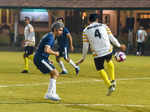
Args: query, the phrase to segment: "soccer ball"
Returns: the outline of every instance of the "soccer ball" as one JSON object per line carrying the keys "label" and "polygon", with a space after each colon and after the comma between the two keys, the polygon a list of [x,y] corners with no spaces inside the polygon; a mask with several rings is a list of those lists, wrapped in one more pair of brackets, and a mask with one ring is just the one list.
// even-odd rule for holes
{"label": "soccer ball", "polygon": [[115,55],[115,60],[118,62],[122,62],[126,60],[126,56],[124,52],[118,51],[120,52],[116,52]]}

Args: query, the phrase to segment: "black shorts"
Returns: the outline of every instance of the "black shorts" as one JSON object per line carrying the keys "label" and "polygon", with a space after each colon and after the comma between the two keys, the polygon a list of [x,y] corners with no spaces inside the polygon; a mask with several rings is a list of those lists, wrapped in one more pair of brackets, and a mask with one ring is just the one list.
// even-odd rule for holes
{"label": "black shorts", "polygon": [[32,54],[33,54],[34,50],[34,47],[32,46],[27,46],[24,48],[25,54],[24,52],[25,57],[27,57]]}
{"label": "black shorts", "polygon": [[69,55],[69,51],[68,47],[63,47],[65,48],[58,49],[59,53],[59,56],[57,57],[64,57],[64,59],[68,59],[69,56],[68,53]]}
{"label": "black shorts", "polygon": [[44,59],[38,57],[36,54],[34,57],[34,63],[39,70],[43,73],[45,74],[49,73],[55,69],[54,65],[47,59],[42,58]]}
{"label": "black shorts", "polygon": [[112,53],[105,56],[96,58],[94,60],[97,71],[98,70],[104,69],[104,63],[105,61],[109,62],[112,58]]}

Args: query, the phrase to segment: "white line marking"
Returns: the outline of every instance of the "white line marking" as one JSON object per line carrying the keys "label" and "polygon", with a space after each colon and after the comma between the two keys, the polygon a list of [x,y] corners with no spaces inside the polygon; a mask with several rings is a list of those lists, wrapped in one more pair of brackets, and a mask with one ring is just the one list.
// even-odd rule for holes
{"label": "white line marking", "polygon": [[[71,106],[86,106],[84,107],[88,106],[89,108],[89,106],[93,107],[97,106],[106,107],[112,107],[116,106],[119,107],[117,106],[122,107],[135,107],[140,108],[149,107],[150,105],[146,105],[136,104],[86,104],[72,103],[68,104],[70,103],[57,103],[59,104],[52,103],[52,105],[58,105]],[[4,104],[7,103],[5,104],[9,103],[6,101],[2,101],[4,102],[0,102],[0,104]],[[11,102],[8,104],[12,104],[17,102]],[[47,103],[46,101],[45,103]]]}
{"label": "white line marking", "polygon": [[109,107],[114,106],[127,107],[145,107],[147,105],[142,105],[128,104],[64,104],[62,105],[71,106],[102,106]]}
{"label": "white line marking", "polygon": [[[34,83],[32,84],[14,84],[0,85],[0,88],[14,87],[19,87],[32,86],[48,85],[50,83]],[[92,79],[90,80],[86,80],[72,81],[67,81],[57,82],[57,84],[67,84],[70,83],[68,84],[73,83],[84,83],[89,82],[87,83],[96,82],[102,82],[103,80]],[[119,81],[135,80],[150,80],[150,77],[144,77],[142,78],[124,78],[116,79]]]}

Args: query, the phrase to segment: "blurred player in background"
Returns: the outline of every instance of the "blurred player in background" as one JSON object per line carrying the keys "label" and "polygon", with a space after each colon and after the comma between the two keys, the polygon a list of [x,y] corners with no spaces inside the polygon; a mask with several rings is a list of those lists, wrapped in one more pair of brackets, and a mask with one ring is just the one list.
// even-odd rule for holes
{"label": "blurred player in background", "polygon": [[146,40],[147,34],[147,32],[145,31],[143,26],[140,26],[138,30],[137,31],[136,42],[137,40],[137,51],[136,55],[139,56],[144,55],[144,45]]}
{"label": "blurred player in background", "polygon": [[59,36],[63,33],[63,29],[64,25],[61,23],[55,22],[57,23],[54,23],[52,28],[52,32],[50,32],[43,36],[43,37],[40,42],[37,50],[34,57],[34,63],[39,70],[43,73],[45,73],[43,74],[49,73],[50,75],[51,76],[49,85],[47,94],[45,96],[46,99],[50,99],[55,101],[60,100],[60,98],[56,93],[56,79],[58,78],[59,74],[55,67],[54,66],[51,61],[48,60],[50,54],[51,55],[59,56],[59,52],[56,52],[51,49],[55,46],[54,45],[55,37],[58,36]]}
{"label": "blurred player in background", "polygon": [[25,23],[26,25],[24,31],[25,41],[24,39],[23,44],[24,50],[25,52],[23,57],[24,57],[25,66],[23,71],[21,72],[24,73],[28,73],[29,71],[29,58],[32,62],[33,60],[33,56],[35,44],[35,34],[33,26],[30,24],[30,18],[29,17],[25,17]]}
{"label": "blurred player in background", "polygon": [[[89,19],[90,25],[89,25],[84,29],[83,34],[83,41],[82,58],[77,62],[77,66],[78,65],[84,61],[86,57],[88,51],[89,45],[90,44],[91,49],[93,53],[95,65],[98,72],[99,73],[106,84],[108,88],[108,94],[107,92],[108,97],[113,91],[115,91],[116,82],[115,79],[114,65],[112,61],[112,53],[113,49],[111,43],[111,42],[117,47],[124,51],[125,51],[126,48],[125,45],[120,45],[120,44],[117,39],[113,36],[108,26],[104,24],[98,23],[98,15],[96,14],[91,14],[89,17]],[[110,76],[110,81],[107,74],[105,70],[104,69],[104,64],[105,60],[107,62],[108,72]]]}
{"label": "blurred player in background", "polygon": [[[69,31],[66,27],[64,27],[63,32],[63,34],[59,37],[57,38],[58,44],[58,48],[59,46],[58,50],[60,54],[60,55],[56,57],[56,60],[59,64],[62,70],[61,74],[67,74],[68,72],[63,63],[64,62],[59,59],[62,57],[64,57],[64,60],[69,63],[75,68],[76,74],[80,73],[79,72],[79,66],[78,66],[74,63],[72,59],[69,58],[69,47],[70,45],[70,49],[73,53],[74,49],[72,39],[72,37]],[[63,17],[60,17],[55,20],[58,22],[59,22],[63,23],[64,21]]]}

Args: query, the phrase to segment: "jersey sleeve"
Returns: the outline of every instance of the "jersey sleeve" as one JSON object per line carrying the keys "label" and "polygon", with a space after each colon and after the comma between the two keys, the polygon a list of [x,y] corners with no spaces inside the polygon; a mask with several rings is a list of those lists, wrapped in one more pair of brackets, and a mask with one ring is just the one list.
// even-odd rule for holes
{"label": "jersey sleeve", "polygon": [[109,27],[105,25],[106,30],[109,37],[109,39],[116,47],[120,47],[121,46],[119,42],[113,35]]}
{"label": "jersey sleeve", "polygon": [[29,24],[29,27],[28,25],[30,33],[33,32],[34,32],[34,30],[33,26]]}
{"label": "jersey sleeve", "polygon": [[70,34],[69,30],[66,28],[64,28],[64,33],[67,34],[65,35]]}
{"label": "jersey sleeve", "polygon": [[84,29],[82,36],[83,43],[88,42],[89,42],[88,39],[87,35],[85,30]]}
{"label": "jersey sleeve", "polygon": [[105,26],[106,30],[108,35],[112,35],[112,33],[109,27],[107,26]]}
{"label": "jersey sleeve", "polygon": [[47,46],[53,47],[53,41],[52,37],[48,35],[47,39],[45,40],[44,45]]}
{"label": "jersey sleeve", "polygon": [[89,43],[87,35],[85,30],[84,30],[82,35],[83,43],[82,54],[82,58],[85,59],[88,51],[89,45]]}
{"label": "jersey sleeve", "polygon": [[145,31],[144,30],[144,35],[147,36],[147,32]]}

